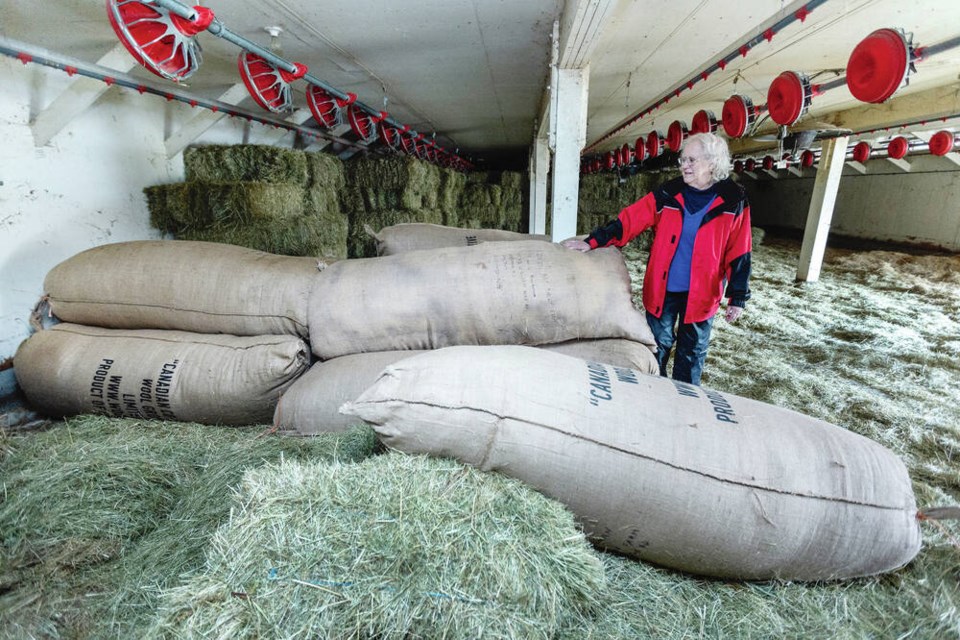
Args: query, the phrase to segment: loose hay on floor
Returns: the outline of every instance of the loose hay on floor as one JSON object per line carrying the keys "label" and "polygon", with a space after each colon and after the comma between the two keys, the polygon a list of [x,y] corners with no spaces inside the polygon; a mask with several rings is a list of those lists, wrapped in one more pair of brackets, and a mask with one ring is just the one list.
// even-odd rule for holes
{"label": "loose hay on floor", "polygon": [[232,517],[211,539],[205,571],[164,593],[155,633],[162,637],[270,638],[281,637],[361,638],[551,638],[567,615],[586,615],[601,603],[604,585],[602,562],[574,526],[572,515],[561,506],[513,480],[494,474],[486,474],[452,461],[392,453],[345,465],[323,465],[295,462],[273,465],[246,473]]}
{"label": "loose hay on floor", "polygon": [[264,428],[221,428],[202,425],[82,416],[52,426],[48,431],[5,437],[0,472],[0,637],[138,637],[134,630],[154,613],[156,589],[177,584],[181,573],[200,569],[209,537],[230,512],[229,495],[247,470],[278,459],[358,460],[372,454],[376,446],[372,430],[365,428],[315,439],[259,437]]}

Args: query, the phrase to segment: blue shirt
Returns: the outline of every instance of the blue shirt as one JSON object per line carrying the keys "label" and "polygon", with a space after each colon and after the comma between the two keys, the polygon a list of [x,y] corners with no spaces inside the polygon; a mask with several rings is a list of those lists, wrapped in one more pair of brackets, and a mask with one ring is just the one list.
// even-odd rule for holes
{"label": "blue shirt", "polygon": [[683,187],[684,209],[682,220],[682,229],[677,248],[670,265],[667,282],[667,292],[689,292],[691,269],[691,263],[695,238],[703,218],[707,212],[710,204],[716,196],[715,186],[712,185],[705,190],[698,190],[688,186]]}

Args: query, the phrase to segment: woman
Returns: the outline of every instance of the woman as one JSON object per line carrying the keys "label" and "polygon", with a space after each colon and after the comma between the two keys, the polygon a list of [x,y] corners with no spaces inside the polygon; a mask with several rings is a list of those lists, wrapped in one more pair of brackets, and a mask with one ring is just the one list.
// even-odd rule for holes
{"label": "woman", "polygon": [[620,212],[616,220],[596,229],[584,240],[571,239],[562,243],[568,248],[581,251],[610,246],[622,247],[648,228],[654,227],[654,236],[643,284],[643,301],[647,319],[658,345],[657,357],[661,375],[667,376],[667,364],[675,342],[676,350],[672,374],[673,379],[699,385],[714,318],[725,292],[727,299],[725,319],[734,323],[741,314],[750,295],[751,245],[750,207],[743,187],[729,178],[730,154],[725,140],[711,133],[691,135],[682,147],[679,160],[681,178],[670,180]]}

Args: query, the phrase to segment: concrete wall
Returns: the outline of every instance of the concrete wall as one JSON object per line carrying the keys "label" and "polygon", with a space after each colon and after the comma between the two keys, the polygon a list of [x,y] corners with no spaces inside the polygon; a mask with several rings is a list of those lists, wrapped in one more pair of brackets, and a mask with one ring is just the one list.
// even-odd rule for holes
{"label": "concrete wall", "polygon": [[[926,155],[910,158],[910,171],[906,172],[886,159],[871,160],[861,166],[867,171],[862,173],[848,164],[844,169],[830,233],[855,238],[908,243],[960,252],[960,167],[947,159]],[[802,177],[780,170],[775,179],[759,170],[756,180],[745,175],[740,178],[750,196],[754,226],[772,226],[803,231],[814,182],[815,169],[806,169]]]}
{"label": "concrete wall", "polygon": [[[188,105],[114,86],[42,148],[35,146],[30,122],[71,83],[71,79],[65,72],[0,56],[0,259],[0,362],[12,356],[29,333],[29,315],[43,293],[43,279],[52,266],[85,249],[106,243],[159,237],[151,225],[142,189],[146,186],[183,180],[182,153],[168,159],[163,139],[198,112]],[[240,119],[224,118],[196,142],[230,144],[276,140],[277,130]],[[14,389],[12,372],[0,370],[0,398]],[[289,132],[279,143],[291,146],[294,135]]]}

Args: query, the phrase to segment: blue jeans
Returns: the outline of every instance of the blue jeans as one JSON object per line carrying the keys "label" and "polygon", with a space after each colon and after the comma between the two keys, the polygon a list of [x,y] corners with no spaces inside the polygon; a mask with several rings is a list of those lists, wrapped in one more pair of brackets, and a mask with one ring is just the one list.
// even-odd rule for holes
{"label": "blue jeans", "polygon": [[[703,366],[707,352],[712,328],[713,317],[703,321],[688,324],[682,323],[688,296],[687,292],[677,293],[666,292],[662,315],[658,318],[647,312],[646,317],[658,347],[657,358],[661,375],[667,377],[667,364],[675,342],[676,350],[672,374],[673,379],[699,386]],[[679,329],[675,329],[679,320]]]}

